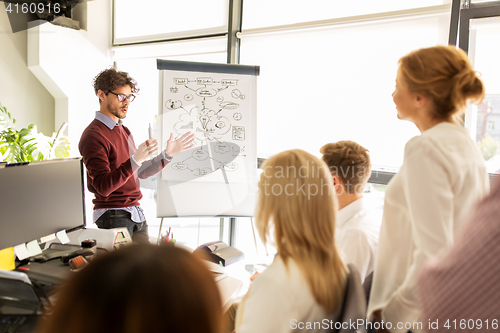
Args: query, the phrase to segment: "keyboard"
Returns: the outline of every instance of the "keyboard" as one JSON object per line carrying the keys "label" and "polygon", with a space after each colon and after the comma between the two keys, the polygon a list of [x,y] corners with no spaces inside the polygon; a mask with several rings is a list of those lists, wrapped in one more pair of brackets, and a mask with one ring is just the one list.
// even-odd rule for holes
{"label": "keyboard", "polygon": [[4,315],[0,315],[0,333],[28,333],[35,332],[36,324],[38,316],[34,315],[8,315],[2,314]]}
{"label": "keyboard", "polygon": [[27,317],[23,316],[16,315],[14,316],[6,316],[2,318],[1,317],[0,328],[0,333],[16,333],[19,327],[26,321]]}

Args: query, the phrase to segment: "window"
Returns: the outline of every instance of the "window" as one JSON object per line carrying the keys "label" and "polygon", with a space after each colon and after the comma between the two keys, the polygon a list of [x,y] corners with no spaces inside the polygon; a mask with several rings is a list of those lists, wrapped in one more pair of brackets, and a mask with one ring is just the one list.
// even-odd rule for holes
{"label": "window", "polygon": [[243,30],[274,26],[293,24],[315,21],[336,19],[371,14],[404,10],[449,4],[452,0],[386,0],[382,1],[364,0],[338,0],[334,1],[328,0],[302,1],[304,0],[254,0],[243,2]]}
{"label": "window", "polygon": [[243,31],[241,37],[241,64],[261,65],[261,73],[258,83],[258,102],[257,151],[259,157],[265,157],[286,149],[299,148],[319,155],[319,149],[324,143],[342,140],[354,140],[369,149],[372,157],[372,164],[397,169],[402,163],[404,146],[409,139],[419,133],[413,123],[398,121],[391,95],[394,89],[398,58],[415,49],[447,43],[449,22],[449,10],[428,16],[407,17],[403,20],[387,20],[368,23],[276,32],[247,34]]}
{"label": "window", "polygon": [[495,122],[490,120],[488,122],[487,130],[490,131],[494,131],[495,129]]}
{"label": "window", "polygon": [[476,108],[477,112],[477,121],[475,139],[483,155],[489,172],[492,173],[497,173],[500,168],[500,150],[498,149],[500,144],[500,129],[497,125],[500,120],[500,95],[491,94],[493,95],[486,95],[482,103]]}
{"label": "window", "polygon": [[[500,128],[496,125],[500,119],[500,84],[498,80],[500,73],[500,65],[497,60],[496,54],[500,53],[500,47],[497,42],[500,37],[500,16],[492,16],[494,17],[476,18],[470,19],[469,42],[469,57],[475,69],[480,73],[486,89],[486,94],[482,103],[478,106],[471,106],[466,115],[466,125],[477,143],[482,153],[489,173],[499,173],[500,167]],[[499,5],[496,6],[496,15],[500,15]],[[488,10],[488,13],[495,14],[493,10]],[[475,7],[469,11],[474,13]]]}
{"label": "window", "polygon": [[157,40],[174,39],[196,36],[218,35],[227,33],[228,11],[228,0],[213,0],[209,1],[199,0],[168,1],[156,0],[144,1],[120,0],[114,2],[114,44],[127,44],[131,43]]}
{"label": "window", "polygon": [[370,214],[373,214],[374,219],[378,221],[382,221],[382,217],[384,204],[385,193],[387,185],[368,183],[365,189],[365,193],[363,195],[366,204],[366,208],[369,210]]}

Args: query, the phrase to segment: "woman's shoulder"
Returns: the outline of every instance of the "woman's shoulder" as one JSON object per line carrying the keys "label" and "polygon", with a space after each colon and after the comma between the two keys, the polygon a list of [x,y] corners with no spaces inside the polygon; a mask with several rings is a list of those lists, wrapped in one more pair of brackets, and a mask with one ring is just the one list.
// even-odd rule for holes
{"label": "woman's shoulder", "polygon": [[293,260],[289,259],[286,263],[280,258],[278,256],[269,267],[269,268],[255,278],[252,284],[259,288],[263,285],[267,285],[266,289],[270,287],[282,290],[288,290],[287,292],[299,285],[303,285],[304,281],[302,274],[300,270]]}
{"label": "woman's shoulder", "polygon": [[428,154],[430,150],[435,150],[435,144],[433,140],[427,136],[422,134],[412,138],[407,142],[405,146],[404,153],[405,159],[412,157],[416,155],[424,155]]}
{"label": "woman's shoulder", "polygon": [[420,135],[414,137],[408,141],[405,147],[405,155],[409,155],[418,153],[423,154],[427,154],[433,151],[444,153],[448,151],[453,151],[460,146],[460,150],[462,150],[468,146],[473,149],[474,145],[466,129],[462,126],[446,122],[443,122],[425,131]]}
{"label": "woman's shoulder", "polygon": [[423,167],[423,165],[435,167],[439,166],[445,169],[450,173],[462,172],[468,172],[468,170],[479,170],[478,173],[485,169],[484,160],[480,151],[477,145],[471,138],[467,130],[462,126],[449,123],[442,123],[429,130],[424,132],[419,136],[411,139],[406,145],[404,155],[404,164],[408,165],[412,164],[414,169]]}
{"label": "woman's shoulder", "polygon": [[247,296],[249,302],[261,302],[265,299],[267,303],[277,300],[289,300],[293,293],[294,288],[291,276],[288,274],[287,269],[283,262],[275,259],[273,263],[263,272],[256,276],[250,286]]}
{"label": "woman's shoulder", "polygon": [[288,260],[286,264],[278,255],[274,260],[272,264],[262,273],[258,275],[259,279],[263,278],[267,280],[272,280],[281,281],[289,275],[291,269],[293,271],[295,270],[295,266],[292,260]]}

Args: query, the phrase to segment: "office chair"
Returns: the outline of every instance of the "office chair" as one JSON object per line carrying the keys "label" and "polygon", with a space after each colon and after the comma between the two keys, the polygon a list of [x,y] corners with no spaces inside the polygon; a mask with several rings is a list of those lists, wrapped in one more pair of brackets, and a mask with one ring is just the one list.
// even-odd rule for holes
{"label": "office chair", "polygon": [[349,273],[347,278],[346,285],[339,322],[344,324],[345,328],[334,329],[333,331],[337,333],[353,333],[358,332],[360,333],[365,332],[365,326],[354,328],[349,324],[353,322],[356,323],[358,319],[362,319],[364,324],[366,320],[366,303],[365,294],[362,286],[360,283],[360,275],[356,267],[352,264],[348,264]]}
{"label": "office chair", "polygon": [[363,283],[363,288],[365,293],[366,301],[366,305],[368,308],[368,305],[370,297],[372,283],[373,277],[373,270],[365,279]]}
{"label": "office chair", "polygon": [[34,332],[43,309],[43,304],[29,278],[25,273],[14,271],[8,271],[0,270],[0,332]]}

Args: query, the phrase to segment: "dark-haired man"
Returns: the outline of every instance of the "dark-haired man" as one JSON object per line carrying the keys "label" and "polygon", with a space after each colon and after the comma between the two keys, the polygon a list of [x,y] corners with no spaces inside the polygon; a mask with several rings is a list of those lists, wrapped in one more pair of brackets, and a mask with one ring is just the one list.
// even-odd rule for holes
{"label": "dark-haired man", "polygon": [[94,90],[99,99],[100,110],[96,112],[95,118],[84,131],[79,142],[79,149],[87,169],[88,190],[95,194],[93,220],[99,228],[107,229],[121,227],[127,227],[134,242],[145,243],[149,241],[147,222],[138,201],[142,198],[137,177],[147,178],[159,172],[170,162],[173,156],[191,147],[195,136],[188,132],[175,141],[172,135],[168,141],[166,149],[160,154],[152,159],[147,158],[158,151],[158,143],[156,139],[150,139],[142,143],[136,148],[132,135],[128,128],[122,125],[122,121],[128,113],[130,104],[139,90],[135,81],[126,73],[111,68],[100,72],[94,80]]}

